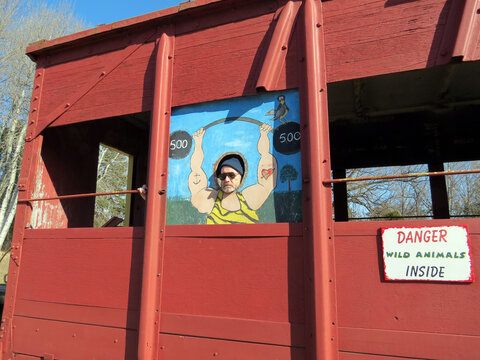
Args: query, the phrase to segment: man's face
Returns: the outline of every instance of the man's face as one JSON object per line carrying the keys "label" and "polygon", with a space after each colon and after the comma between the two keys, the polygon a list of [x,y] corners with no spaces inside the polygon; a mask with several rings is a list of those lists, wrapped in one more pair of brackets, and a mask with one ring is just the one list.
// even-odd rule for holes
{"label": "man's face", "polygon": [[242,179],[242,177],[238,171],[233,168],[229,166],[223,166],[221,169],[219,178],[218,179],[221,190],[225,193],[231,193],[238,190]]}

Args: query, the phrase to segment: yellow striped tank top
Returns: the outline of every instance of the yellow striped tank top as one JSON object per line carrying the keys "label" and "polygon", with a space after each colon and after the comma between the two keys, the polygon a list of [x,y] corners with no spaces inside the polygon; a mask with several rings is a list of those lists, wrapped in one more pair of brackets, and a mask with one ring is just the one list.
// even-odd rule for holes
{"label": "yellow striped tank top", "polygon": [[236,193],[240,203],[240,209],[236,211],[230,211],[225,209],[221,206],[221,202],[223,198],[223,191],[219,190],[212,212],[208,215],[206,224],[236,224],[240,223],[245,224],[251,224],[260,222],[258,216],[255,211],[249,208],[242,194],[240,193]]}

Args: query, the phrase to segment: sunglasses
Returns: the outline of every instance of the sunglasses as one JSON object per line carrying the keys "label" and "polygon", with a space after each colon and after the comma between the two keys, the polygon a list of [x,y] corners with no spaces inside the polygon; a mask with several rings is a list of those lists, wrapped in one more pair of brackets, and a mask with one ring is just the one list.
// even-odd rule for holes
{"label": "sunglasses", "polygon": [[227,176],[231,179],[233,179],[238,175],[232,172],[228,172],[226,173],[222,173],[219,175],[218,176],[219,179],[223,181],[225,180]]}

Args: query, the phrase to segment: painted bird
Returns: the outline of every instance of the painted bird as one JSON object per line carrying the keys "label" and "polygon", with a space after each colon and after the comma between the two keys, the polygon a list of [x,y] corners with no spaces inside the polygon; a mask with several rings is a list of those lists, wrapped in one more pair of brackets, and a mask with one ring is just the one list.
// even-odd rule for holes
{"label": "painted bird", "polygon": [[281,95],[277,98],[279,102],[280,102],[276,110],[271,110],[265,114],[268,115],[274,115],[274,118],[270,120],[273,121],[278,120],[283,124],[287,122],[288,122],[285,118],[285,122],[283,121],[289,110],[289,109],[285,102],[285,95]]}

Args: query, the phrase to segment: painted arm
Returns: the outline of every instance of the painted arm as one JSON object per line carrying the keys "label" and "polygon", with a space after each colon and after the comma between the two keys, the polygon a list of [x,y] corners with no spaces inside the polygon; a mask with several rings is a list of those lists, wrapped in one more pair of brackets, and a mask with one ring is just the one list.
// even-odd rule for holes
{"label": "painted arm", "polygon": [[260,137],[257,146],[258,151],[261,157],[258,164],[257,171],[257,184],[252,185],[243,190],[242,193],[248,205],[251,209],[256,210],[260,208],[266,200],[272,191],[276,187],[277,177],[277,162],[275,157],[270,152],[270,142],[267,134],[273,129],[270,125],[264,123],[259,127]]}
{"label": "painted arm", "polygon": [[202,147],[203,137],[205,133],[205,129],[201,128],[193,134],[194,146],[194,150],[190,160],[191,172],[189,175],[188,182],[189,189],[191,193],[191,204],[201,213],[210,213],[212,210],[216,199],[217,191],[211,188],[208,188],[208,180],[206,175],[201,166],[204,159],[204,153]]}

